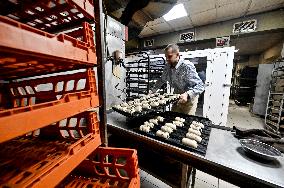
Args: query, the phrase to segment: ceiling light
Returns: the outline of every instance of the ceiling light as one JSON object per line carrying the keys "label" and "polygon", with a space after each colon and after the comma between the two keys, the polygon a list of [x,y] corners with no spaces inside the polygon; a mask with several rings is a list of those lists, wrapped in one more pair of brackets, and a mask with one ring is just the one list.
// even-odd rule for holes
{"label": "ceiling light", "polygon": [[163,18],[167,21],[173,20],[179,18],[187,16],[187,13],[185,9],[183,4],[178,4],[174,6],[168,13],[163,16]]}

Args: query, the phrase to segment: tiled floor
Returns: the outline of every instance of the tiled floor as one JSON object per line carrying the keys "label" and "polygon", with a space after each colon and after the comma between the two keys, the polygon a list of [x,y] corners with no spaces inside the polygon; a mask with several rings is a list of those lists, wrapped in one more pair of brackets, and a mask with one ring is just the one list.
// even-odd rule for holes
{"label": "tiled floor", "polygon": [[140,170],[140,174],[141,188],[171,188],[171,187],[158,179],[154,177],[142,170]]}
{"label": "tiled floor", "polygon": [[259,117],[259,116],[254,115],[249,112],[249,108],[246,106],[238,106],[232,101],[230,101],[229,110],[228,108],[228,113],[227,126],[231,127],[236,126],[244,128],[252,128],[263,129],[265,125],[264,120],[264,119]]}
{"label": "tiled floor", "polygon": [[[249,107],[242,107],[235,105],[233,101],[230,101],[228,118],[227,125],[227,126],[231,127],[234,126],[238,126],[244,128],[264,128],[264,119],[257,116],[252,115],[249,111]],[[238,186],[235,186],[229,183],[202,172],[201,171],[197,171],[196,175],[195,184],[194,188],[235,188]],[[141,170],[140,169],[141,184],[141,188],[168,188],[171,187],[167,185],[161,181],[147,173]]]}

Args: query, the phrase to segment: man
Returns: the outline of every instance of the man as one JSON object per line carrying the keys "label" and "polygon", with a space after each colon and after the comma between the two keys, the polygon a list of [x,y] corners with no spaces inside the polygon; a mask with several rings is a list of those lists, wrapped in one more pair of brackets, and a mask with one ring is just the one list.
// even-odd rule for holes
{"label": "man", "polygon": [[169,44],[165,49],[165,54],[167,63],[164,68],[163,73],[160,79],[156,83],[150,92],[156,92],[162,85],[168,81],[170,85],[174,88],[174,93],[181,94],[178,103],[173,105],[172,111],[178,112],[190,115],[195,115],[196,110],[198,101],[198,97],[204,90],[204,85],[202,81],[199,77],[193,64],[193,63],[187,61],[187,62],[180,58],[179,51],[179,47],[175,44]]}

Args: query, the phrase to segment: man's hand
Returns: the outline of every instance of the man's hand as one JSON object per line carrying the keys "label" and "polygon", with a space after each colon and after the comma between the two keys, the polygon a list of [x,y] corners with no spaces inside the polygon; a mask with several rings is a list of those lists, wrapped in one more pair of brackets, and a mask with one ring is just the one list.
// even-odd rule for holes
{"label": "man's hand", "polygon": [[182,103],[186,103],[188,100],[188,94],[186,92],[180,95],[180,100],[177,102]]}

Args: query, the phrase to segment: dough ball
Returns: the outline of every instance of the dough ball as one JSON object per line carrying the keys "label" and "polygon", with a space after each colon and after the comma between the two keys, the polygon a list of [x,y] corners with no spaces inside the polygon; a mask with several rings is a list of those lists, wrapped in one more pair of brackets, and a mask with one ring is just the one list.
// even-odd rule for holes
{"label": "dough ball", "polygon": [[197,130],[190,128],[188,130],[189,133],[197,134],[195,135],[201,136],[201,132]]}
{"label": "dough ball", "polygon": [[166,139],[168,139],[170,137],[168,132],[163,132],[165,131],[158,130],[156,133],[157,136],[162,137]]}
{"label": "dough ball", "polygon": [[161,122],[165,121],[164,120],[164,118],[160,116],[157,116],[156,119]]}
{"label": "dough ball", "polygon": [[158,120],[156,119],[150,119],[149,122],[154,123],[152,124],[158,125]]}
{"label": "dough ball", "polygon": [[159,103],[158,102],[152,102],[149,104],[153,107],[155,107],[159,106]]}
{"label": "dough ball", "polygon": [[140,131],[146,132],[146,133],[150,132],[150,127],[145,125],[142,125],[139,127]]}
{"label": "dough ball", "polygon": [[165,126],[167,126],[173,129],[174,130],[176,130],[176,125],[172,123],[165,123]]}
{"label": "dough ball", "polygon": [[192,140],[188,138],[183,138],[182,141],[183,144],[194,148],[197,148],[198,146],[197,142],[194,140]]}
{"label": "dough ball", "polygon": [[187,138],[197,141],[199,144],[202,140],[202,138],[201,137],[196,135],[192,133],[187,133],[186,136]]}
{"label": "dough ball", "polygon": [[202,128],[195,124],[191,124],[190,126],[191,128],[196,130],[202,132]]}
{"label": "dough ball", "polygon": [[172,133],[173,131],[173,129],[167,126],[163,126],[162,125],[161,130],[165,132]]}

